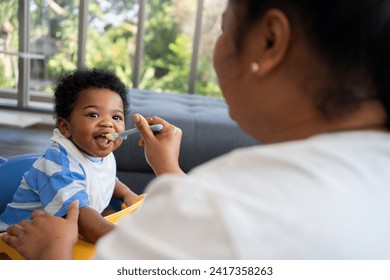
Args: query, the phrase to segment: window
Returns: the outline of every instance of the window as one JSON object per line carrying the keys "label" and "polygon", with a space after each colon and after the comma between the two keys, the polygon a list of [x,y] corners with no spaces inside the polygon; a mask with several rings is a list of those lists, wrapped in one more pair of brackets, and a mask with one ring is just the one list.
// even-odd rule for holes
{"label": "window", "polygon": [[15,107],[23,109],[50,110],[51,106],[53,86],[59,76],[63,73],[83,66],[104,68],[115,72],[128,86],[153,90],[221,96],[212,65],[212,55],[214,43],[220,30],[220,16],[226,4],[226,0],[66,0],[11,0],[0,2],[0,13],[2,17],[0,24],[0,106]]}

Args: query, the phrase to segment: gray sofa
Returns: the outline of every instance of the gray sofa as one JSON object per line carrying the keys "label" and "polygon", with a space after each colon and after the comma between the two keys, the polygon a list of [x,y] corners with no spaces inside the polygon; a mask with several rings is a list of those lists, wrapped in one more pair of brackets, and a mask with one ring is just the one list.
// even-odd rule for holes
{"label": "gray sofa", "polygon": [[[181,167],[185,173],[200,164],[232,150],[238,147],[248,146],[257,144],[257,142],[242,131],[234,121],[232,121],[228,115],[226,102],[222,99],[196,95],[165,93],[160,93],[149,91],[132,89],[129,94],[130,102],[130,114],[126,121],[126,130],[134,126],[131,117],[132,114],[139,113],[145,116],[160,116],[176,126],[180,127],[183,132],[182,142],[179,159]],[[138,146],[139,135],[133,135],[123,142],[122,146],[114,152],[117,162],[118,178],[129,186],[137,193],[142,193],[148,182],[152,180],[155,176],[152,170],[145,160],[143,149]]]}

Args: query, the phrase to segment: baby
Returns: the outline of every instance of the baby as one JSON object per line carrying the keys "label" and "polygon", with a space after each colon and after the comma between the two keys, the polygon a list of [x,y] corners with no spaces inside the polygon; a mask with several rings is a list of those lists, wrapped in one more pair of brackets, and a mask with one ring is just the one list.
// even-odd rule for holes
{"label": "baby", "polygon": [[60,80],[55,90],[55,103],[56,127],[53,133],[52,144],[24,175],[20,185],[14,196],[12,203],[9,203],[0,217],[0,231],[5,231],[8,226],[30,218],[31,213],[35,210],[40,209],[53,215],[63,217],[67,215],[68,207],[72,201],[79,200],[80,213],[79,218],[79,232],[89,241],[94,243],[103,235],[112,229],[113,225],[105,220],[101,214],[108,205],[112,197],[120,199],[128,206],[134,202],[137,196],[127,186],[116,178],[116,164],[113,152],[122,144],[122,140],[112,141],[108,139],[103,135],[124,131],[125,127],[125,119],[128,109],[127,88],[115,75],[107,71],[96,69],[83,69],[74,71]]}

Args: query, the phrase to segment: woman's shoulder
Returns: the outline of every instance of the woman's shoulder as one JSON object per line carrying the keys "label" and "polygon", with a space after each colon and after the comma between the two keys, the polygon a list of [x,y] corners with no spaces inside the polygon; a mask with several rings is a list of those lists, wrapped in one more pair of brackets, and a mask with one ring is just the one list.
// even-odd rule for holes
{"label": "woman's shoulder", "polygon": [[199,174],[207,174],[207,176],[216,177],[218,173],[219,175],[229,177],[236,177],[242,174],[243,176],[266,175],[262,178],[269,178],[273,174],[286,174],[293,172],[300,174],[303,170],[318,171],[317,167],[323,170],[329,166],[329,170],[336,163],[343,162],[343,166],[354,165],[358,162],[366,163],[365,158],[382,158],[390,162],[390,158],[386,158],[390,151],[390,133],[363,131],[356,131],[354,132],[327,133],[300,140],[289,141],[273,144],[266,144],[236,149],[224,155],[214,159],[193,169],[190,173]]}

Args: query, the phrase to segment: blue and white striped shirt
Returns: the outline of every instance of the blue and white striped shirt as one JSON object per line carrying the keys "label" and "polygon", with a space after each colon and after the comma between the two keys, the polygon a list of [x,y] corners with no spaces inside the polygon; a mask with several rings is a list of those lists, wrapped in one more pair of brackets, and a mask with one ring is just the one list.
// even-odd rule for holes
{"label": "blue and white striped shirt", "polygon": [[91,157],[81,153],[75,145],[67,139],[55,128],[52,140],[54,141],[50,147],[45,152],[24,175],[20,185],[13,198],[12,202],[8,204],[5,210],[0,217],[0,231],[4,231],[10,225],[15,224],[24,219],[30,219],[31,213],[35,210],[42,210],[56,216],[66,216],[68,207],[73,200],[79,200],[80,207],[89,206],[101,213],[107,206],[112,196],[116,181],[116,166],[115,159],[112,153],[106,157],[102,158]]}

